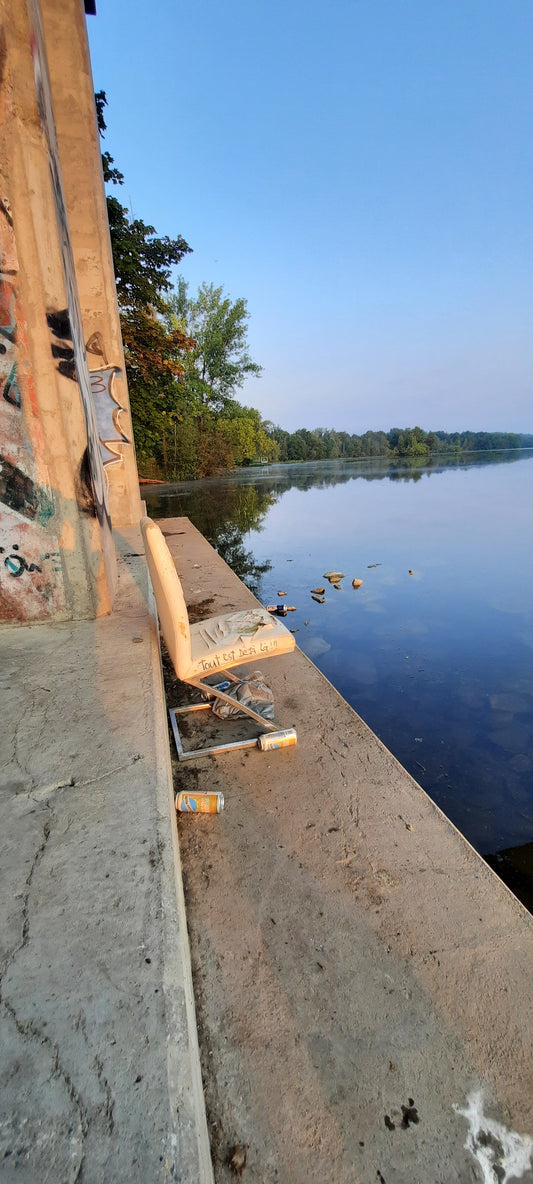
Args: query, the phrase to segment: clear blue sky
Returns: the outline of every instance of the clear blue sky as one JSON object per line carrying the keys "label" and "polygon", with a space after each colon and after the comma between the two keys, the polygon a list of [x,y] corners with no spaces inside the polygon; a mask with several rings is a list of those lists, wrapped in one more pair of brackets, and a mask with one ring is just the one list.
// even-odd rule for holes
{"label": "clear blue sky", "polygon": [[251,355],[265,367],[262,377],[248,382],[239,397],[285,428],[322,426],[355,431],[419,424],[425,428],[533,431],[533,81],[533,6],[530,0],[270,0],[154,0],[98,0],[98,16],[88,18],[95,88],[108,92],[106,146],[125,175],[123,202],[161,234],[182,234],[194,250],[180,268],[194,290],[202,280],[224,285],[228,295],[248,299]]}

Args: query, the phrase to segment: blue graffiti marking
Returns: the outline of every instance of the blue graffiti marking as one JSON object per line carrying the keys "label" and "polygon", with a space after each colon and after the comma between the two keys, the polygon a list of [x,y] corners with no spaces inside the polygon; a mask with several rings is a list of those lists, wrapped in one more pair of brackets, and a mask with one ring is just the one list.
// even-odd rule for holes
{"label": "blue graffiti marking", "polygon": [[38,565],[33,563],[29,564],[22,556],[14,554],[4,558],[4,565],[13,578],[19,578],[25,571],[30,572],[36,571],[41,572],[42,570]]}

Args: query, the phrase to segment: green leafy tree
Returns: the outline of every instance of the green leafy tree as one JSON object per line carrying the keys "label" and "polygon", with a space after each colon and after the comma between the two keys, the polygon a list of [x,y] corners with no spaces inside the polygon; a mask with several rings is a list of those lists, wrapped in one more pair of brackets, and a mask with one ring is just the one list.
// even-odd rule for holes
{"label": "green leafy tree", "polygon": [[232,302],[224,293],[223,287],[205,283],[200,286],[196,297],[189,297],[187,282],[179,276],[177,291],[169,300],[170,317],[167,322],[171,328],[179,328],[195,341],[185,360],[182,382],[189,391],[191,402],[196,402],[202,414],[205,408],[221,412],[250,375],[259,376],[263,369],[250,358],[247,339],[247,324],[249,317],[246,300],[240,298]]}
{"label": "green leafy tree", "polygon": [[127,209],[114,197],[108,195],[107,202],[109,223],[118,298],[121,308],[150,307],[160,313],[166,312],[166,295],[171,289],[171,267],[179,263],[191,249],[182,237],[171,239],[167,236],[157,237],[154,227],[138,219],[130,220]]}
{"label": "green leafy tree", "polygon": [[[166,298],[171,289],[172,267],[180,262],[191,249],[183,238],[157,237],[154,227],[138,219],[131,219],[127,210],[116,197],[107,195],[107,207],[112,251],[135,439],[140,459],[157,458],[167,467],[169,435],[172,441],[176,424],[182,416],[177,380],[183,374],[183,359],[194,344],[178,324],[169,329],[163,315],[167,311]],[[102,154],[103,181],[114,184],[123,184],[123,176],[114,166],[113,158],[107,152]],[[104,90],[94,95],[99,132],[103,137],[106,129],[104,112],[107,100]]]}
{"label": "green leafy tree", "polygon": [[[123,185],[124,177],[122,173],[114,167],[114,161],[110,154],[106,150],[101,156],[104,182]],[[104,107],[107,106],[107,98],[105,92],[102,90],[95,94],[95,103],[98,129],[101,137],[104,138],[107,127],[104,115]]]}
{"label": "green leafy tree", "polygon": [[[183,370],[182,356],[190,343],[180,330],[169,332],[161,320],[148,309],[137,306],[121,312],[121,326],[129,389],[131,410],[136,442],[140,458],[156,458],[167,470],[168,454],[168,436],[174,438],[174,426],[183,419],[183,409],[178,380]],[[176,458],[174,449],[174,468]]]}
{"label": "green leafy tree", "polygon": [[288,460],[288,443],[290,436],[289,432],[267,421],[264,426],[264,429],[269,438],[277,444],[278,452],[278,459],[283,462]]}

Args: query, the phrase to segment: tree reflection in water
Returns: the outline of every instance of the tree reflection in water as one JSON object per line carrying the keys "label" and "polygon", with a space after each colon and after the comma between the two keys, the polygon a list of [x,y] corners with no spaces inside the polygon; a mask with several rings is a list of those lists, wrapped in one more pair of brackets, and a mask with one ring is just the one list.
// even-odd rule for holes
{"label": "tree reflection in water", "polygon": [[149,515],[155,519],[170,516],[187,516],[243,582],[259,597],[262,576],[272,568],[270,562],[258,563],[252,552],[244,547],[244,536],[250,531],[260,531],[262,522],[267,511],[278,499],[278,495],[270,489],[237,482],[206,481],[165,487],[165,492],[145,494]]}

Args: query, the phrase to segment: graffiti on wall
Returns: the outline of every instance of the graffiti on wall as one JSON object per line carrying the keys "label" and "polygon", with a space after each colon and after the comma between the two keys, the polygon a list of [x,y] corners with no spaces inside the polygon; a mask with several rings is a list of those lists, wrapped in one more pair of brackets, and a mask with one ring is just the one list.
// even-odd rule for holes
{"label": "graffiti on wall", "polygon": [[0,197],[0,398],[20,408],[21,401],[18,383],[16,357],[16,328],[15,295],[13,280],[18,270],[18,264],[10,205],[6,197]]}
{"label": "graffiti on wall", "polygon": [[51,352],[59,373],[77,383],[77,377],[68,309],[64,309],[56,312],[50,310],[47,314],[47,323],[50,329],[51,341]]}
{"label": "graffiti on wall", "polygon": [[[8,547],[0,546],[0,554],[4,567],[11,578],[18,579],[26,572],[32,573],[36,571],[41,573],[42,569],[36,562],[28,562],[28,560],[24,555],[20,553],[20,544],[16,543],[11,543]],[[43,552],[39,554],[39,562],[43,563],[48,560],[52,561],[53,568],[56,572],[61,570],[60,557],[60,552],[58,550],[51,552]],[[6,551],[12,552],[6,555]]]}
{"label": "graffiti on wall", "polygon": [[[129,440],[119,425],[119,415],[124,409],[114,395],[113,385],[115,376],[121,373],[118,367],[105,364],[97,369],[89,369],[89,375],[91,392],[94,405],[102,462],[105,467],[123,461],[123,455],[113,444],[130,444]],[[76,363],[68,309],[47,312],[47,321],[51,336],[51,350],[58,372],[73,381],[77,381]],[[94,332],[85,345],[86,351],[102,358],[107,364],[107,358],[102,335],[98,332]]]}
{"label": "graffiti on wall", "polygon": [[116,399],[113,392],[113,383],[115,376],[119,371],[117,367],[106,367],[98,370],[90,371],[91,387],[95,406],[103,463],[105,467],[123,461],[122,453],[112,446],[117,443],[129,443],[127,436],[123,433],[119,423],[119,415],[124,409]]}
{"label": "graffiti on wall", "polygon": [[2,278],[0,282],[0,396],[6,401],[17,407],[21,406],[21,400],[18,382],[16,359],[16,330],[15,307],[15,294],[11,285],[6,279]]}
{"label": "graffiti on wall", "polygon": [[40,486],[26,473],[12,463],[4,453],[0,453],[0,503],[16,512],[29,521],[35,521],[44,526],[54,513],[53,499],[49,490]]}
{"label": "graffiti on wall", "polygon": [[26,336],[25,320],[17,285],[18,263],[12,213],[7,199],[3,194],[0,198],[0,562],[0,619],[5,620],[36,620],[56,613],[64,607],[63,582],[56,577],[61,570],[56,536],[49,530],[55,507],[50,489],[37,479],[35,470],[34,445],[27,435],[27,419],[33,419],[35,409],[31,396],[31,381],[25,348]]}

